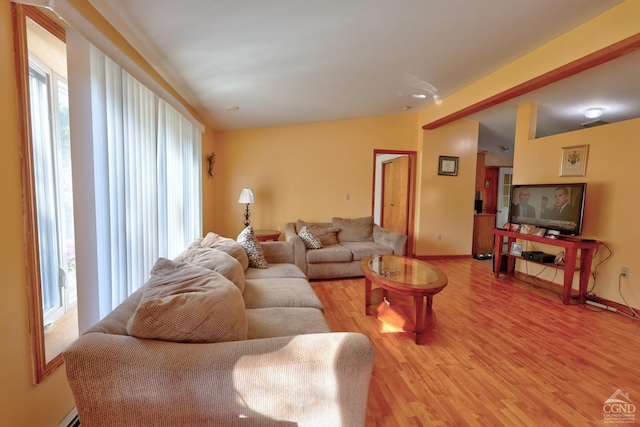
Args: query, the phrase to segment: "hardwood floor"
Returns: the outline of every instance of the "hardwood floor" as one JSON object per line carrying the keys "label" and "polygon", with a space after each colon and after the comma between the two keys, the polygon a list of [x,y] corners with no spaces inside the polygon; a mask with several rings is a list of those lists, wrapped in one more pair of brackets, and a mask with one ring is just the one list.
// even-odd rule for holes
{"label": "hardwood floor", "polygon": [[[428,261],[448,274],[449,285],[434,298],[433,306],[438,324],[415,345],[412,333],[399,331],[364,313],[364,278],[311,282],[325,307],[326,318],[333,331],[359,331],[369,337],[375,349],[376,355],[370,388],[366,426],[575,426],[604,424],[603,403],[619,389],[628,394],[630,401],[640,408],[640,322],[589,306],[564,306],[559,296],[511,278],[494,279],[489,265],[470,259]],[[634,420],[640,422],[640,410]]]}

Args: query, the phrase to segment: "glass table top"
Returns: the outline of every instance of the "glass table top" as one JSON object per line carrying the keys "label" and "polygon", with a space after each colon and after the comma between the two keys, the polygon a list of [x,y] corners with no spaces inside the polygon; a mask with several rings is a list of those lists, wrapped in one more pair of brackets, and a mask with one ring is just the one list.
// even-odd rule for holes
{"label": "glass table top", "polygon": [[417,259],[391,255],[383,255],[379,256],[374,256],[368,261],[367,266],[371,273],[387,283],[394,283],[406,287],[420,289],[438,288],[446,285],[448,280],[446,275],[439,269]]}

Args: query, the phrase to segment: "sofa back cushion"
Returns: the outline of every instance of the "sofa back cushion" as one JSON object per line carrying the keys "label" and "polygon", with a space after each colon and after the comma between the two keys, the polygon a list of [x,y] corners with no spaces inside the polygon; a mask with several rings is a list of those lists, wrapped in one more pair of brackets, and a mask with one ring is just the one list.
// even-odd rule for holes
{"label": "sofa back cushion", "polygon": [[239,289],[221,274],[204,268],[161,258],[156,263],[152,270],[150,278],[144,287],[139,305],[127,324],[127,331],[129,335],[140,338],[177,342],[205,343],[243,340],[247,338],[247,320],[243,299]]}
{"label": "sofa back cushion", "polygon": [[351,219],[336,217],[332,218],[332,226],[339,228],[337,235],[339,242],[354,242],[373,241],[373,223],[374,219],[373,216]]}
{"label": "sofa back cushion", "polygon": [[246,252],[242,246],[236,241],[230,238],[220,236],[210,231],[201,242],[199,246],[207,247],[219,250],[229,254],[238,260],[245,271],[249,266],[249,260]]}
{"label": "sofa back cushion", "polygon": [[225,252],[219,250],[206,247],[195,247],[185,251],[183,257],[183,262],[195,265],[215,271],[221,274],[235,284],[242,293],[244,291],[245,283],[245,272],[239,261]]}

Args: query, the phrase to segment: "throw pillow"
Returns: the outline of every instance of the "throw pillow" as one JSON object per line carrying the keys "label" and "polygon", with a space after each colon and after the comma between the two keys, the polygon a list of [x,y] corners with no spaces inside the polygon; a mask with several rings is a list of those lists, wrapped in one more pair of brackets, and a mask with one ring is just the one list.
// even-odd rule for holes
{"label": "throw pillow", "polygon": [[205,237],[200,244],[200,246],[220,250],[230,255],[240,262],[241,265],[244,271],[249,267],[249,262],[246,251],[244,249],[238,242],[230,238],[220,236],[210,231]]}
{"label": "throw pillow", "polygon": [[323,247],[321,242],[314,234],[310,232],[307,226],[303,226],[298,235],[303,241],[307,249],[319,249]]}
{"label": "throw pillow", "polygon": [[186,250],[183,257],[183,262],[195,265],[215,271],[221,274],[235,284],[241,292],[244,292],[245,282],[245,274],[240,262],[230,255],[222,251],[205,247],[194,247]]}
{"label": "throw pillow", "polygon": [[338,227],[340,230],[337,235],[339,240],[345,242],[352,242],[373,241],[373,216],[368,216],[366,217],[352,219],[340,218],[336,217],[332,218],[332,223],[334,227]]}
{"label": "throw pillow", "polygon": [[268,262],[266,261],[262,247],[255,236],[252,226],[247,226],[238,236],[237,240],[244,249],[249,259],[249,267],[265,269],[269,267]]}
{"label": "throw pillow", "polygon": [[176,342],[205,343],[243,340],[247,338],[248,325],[243,298],[238,288],[219,273],[196,266],[160,258],[152,270],[151,277],[144,286],[139,305],[127,324],[127,333],[134,337]]}
{"label": "throw pillow", "polygon": [[299,232],[305,225],[311,233],[317,237],[320,241],[322,245],[330,245],[338,243],[338,239],[337,234],[339,230],[338,228],[334,227],[330,224],[321,224],[307,223],[301,220],[297,220],[296,228]]}

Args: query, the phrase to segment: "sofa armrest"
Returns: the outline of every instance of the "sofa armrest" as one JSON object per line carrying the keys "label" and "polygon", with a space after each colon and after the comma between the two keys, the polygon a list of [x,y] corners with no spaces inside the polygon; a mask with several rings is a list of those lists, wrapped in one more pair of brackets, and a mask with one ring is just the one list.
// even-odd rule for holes
{"label": "sofa armrest", "polygon": [[406,252],[407,235],[402,233],[397,232],[383,228],[376,224],[374,224],[373,231],[373,236],[374,242],[387,246],[393,249],[395,255],[404,256]]}
{"label": "sofa armrest", "polygon": [[288,263],[295,264],[295,250],[293,242],[281,241],[268,241],[266,242],[261,242],[260,245],[262,248],[266,259],[268,263]]}
{"label": "sofa armrest", "polygon": [[295,263],[306,275],[307,271],[306,251],[307,251],[305,244],[296,232],[295,223],[286,223],[284,231],[285,231],[285,240],[288,242],[292,242],[294,246],[295,258]]}
{"label": "sofa armrest", "polygon": [[210,344],[189,344],[139,339],[127,336],[98,333],[89,333],[82,336],[63,352],[67,378],[75,399],[80,420],[83,425],[128,425],[145,426],[168,425],[273,425],[277,419],[284,425],[315,426],[363,426],[374,354],[372,345],[364,335],[356,333],[329,333]]}

